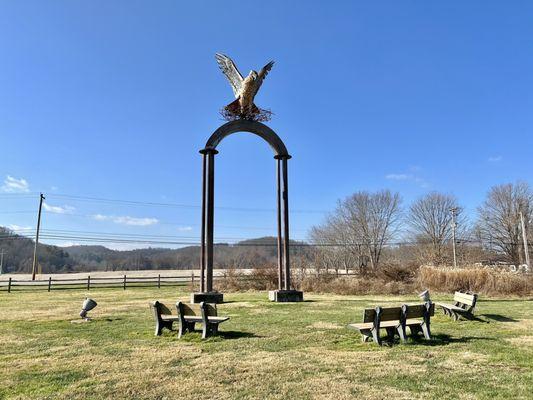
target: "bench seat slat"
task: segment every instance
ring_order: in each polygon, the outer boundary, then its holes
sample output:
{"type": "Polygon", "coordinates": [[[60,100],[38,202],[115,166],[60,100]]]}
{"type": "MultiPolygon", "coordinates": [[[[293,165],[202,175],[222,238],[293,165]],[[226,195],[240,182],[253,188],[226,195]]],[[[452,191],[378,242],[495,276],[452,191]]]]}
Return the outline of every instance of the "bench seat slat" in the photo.
{"type": "Polygon", "coordinates": [[[457,306],[445,303],[436,303],[437,305],[442,307],[445,308],[450,309],[457,312],[462,312],[467,313],[467,310],[463,309],[464,308],[457,307],[457,306]]]}
{"type": "Polygon", "coordinates": [[[161,315],[161,319],[165,321],[179,321],[179,316],[173,315],[161,315]]]}
{"type": "MultiPolygon", "coordinates": [[[[229,320],[229,317],[228,317],[208,316],[208,320],[209,322],[213,322],[220,323],[229,320]]],[[[202,317],[200,316],[184,316],[184,320],[191,322],[202,322],[202,317]]]]}
{"type": "Polygon", "coordinates": [[[424,324],[424,320],[418,319],[407,319],[405,325],[406,323],[406,326],[416,325],[420,325],[424,324]]]}
{"type": "MultiPolygon", "coordinates": [[[[360,323],[350,324],[347,326],[353,329],[364,330],[372,329],[373,325],[373,323],[369,322],[371,323],[360,323]]],[[[396,327],[400,325],[400,321],[382,321],[380,324],[380,328],[387,328],[396,327]]]]}
{"type": "Polygon", "coordinates": [[[349,324],[348,327],[352,329],[361,330],[367,330],[372,328],[373,327],[373,323],[369,322],[371,323],[361,323],[349,324]]]}

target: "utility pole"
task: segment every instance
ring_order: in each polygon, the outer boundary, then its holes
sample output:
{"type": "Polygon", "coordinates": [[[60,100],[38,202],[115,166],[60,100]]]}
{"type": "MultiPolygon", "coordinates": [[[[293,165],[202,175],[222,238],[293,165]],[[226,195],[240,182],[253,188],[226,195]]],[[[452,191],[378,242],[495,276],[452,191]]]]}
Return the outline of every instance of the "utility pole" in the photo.
{"type": "Polygon", "coordinates": [[[522,234],[524,250],[525,254],[525,262],[529,269],[530,263],[528,247],[527,234],[526,230],[524,217],[522,211],[520,211],[520,217],[522,234]]]}
{"type": "Polygon", "coordinates": [[[43,200],[45,200],[44,194],[40,193],[40,200],[38,214],[37,228],[36,235],[34,250],[33,262],[32,269],[32,280],[35,280],[36,271],[36,267],[38,263],[37,253],[40,229],[41,217],[43,200]]]}
{"type": "Polygon", "coordinates": [[[3,272],[3,263],[4,255],[6,252],[2,249],[0,253],[0,274],[4,273],[3,272]]]}
{"type": "Polygon", "coordinates": [[[455,268],[457,267],[456,246],[456,219],[457,207],[454,207],[450,209],[452,216],[452,239],[453,259],[453,267],[455,268]]]}

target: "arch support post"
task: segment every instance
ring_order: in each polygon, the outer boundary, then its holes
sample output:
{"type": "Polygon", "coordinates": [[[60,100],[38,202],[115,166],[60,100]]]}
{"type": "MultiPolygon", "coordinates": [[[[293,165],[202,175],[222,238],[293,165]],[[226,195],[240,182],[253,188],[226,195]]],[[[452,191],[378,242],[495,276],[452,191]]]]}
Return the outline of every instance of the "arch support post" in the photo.
{"type": "Polygon", "coordinates": [[[278,290],[269,291],[269,300],[277,302],[296,302],[303,301],[303,292],[291,289],[290,262],[290,242],[288,190],[288,160],[292,157],[289,155],[276,155],[275,157],[277,164],[277,212],[278,234],[278,290]]]}
{"type": "Polygon", "coordinates": [[[191,293],[191,303],[209,302],[208,303],[223,303],[223,294],[213,290],[214,229],[214,190],[215,156],[219,152],[213,148],[206,148],[200,151],[203,159],[202,196],[202,215],[201,238],[200,273],[200,292],[191,293]]]}

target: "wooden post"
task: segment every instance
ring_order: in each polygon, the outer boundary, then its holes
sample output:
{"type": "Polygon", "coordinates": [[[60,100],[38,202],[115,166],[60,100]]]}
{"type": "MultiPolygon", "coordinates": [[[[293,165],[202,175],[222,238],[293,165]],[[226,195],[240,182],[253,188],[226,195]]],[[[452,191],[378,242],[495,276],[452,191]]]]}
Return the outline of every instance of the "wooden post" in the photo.
{"type": "Polygon", "coordinates": [[[123,282],[123,289],[126,290],[126,275],[124,275],[123,282]]]}
{"type": "Polygon", "coordinates": [[[39,238],[41,219],[42,207],[43,201],[45,198],[43,194],[41,192],[40,196],[40,200],[38,213],[38,217],[36,234],[35,241],[33,258],[32,271],[32,281],[36,280],[35,279],[36,271],[36,267],[38,263],[38,254],[37,256],[38,248],[39,238]]]}
{"type": "Polygon", "coordinates": [[[191,274],[191,290],[195,291],[194,290],[194,271],[192,271],[191,274]]]}
{"type": "Polygon", "coordinates": [[[87,280],[87,289],[89,292],[90,288],[90,275],[88,275],[87,280]]]}
{"type": "Polygon", "coordinates": [[[11,291],[11,287],[12,279],[13,278],[9,277],[8,284],[8,293],[12,292],[11,291]]]}
{"type": "Polygon", "coordinates": [[[160,289],[161,281],[161,276],[162,275],[158,274],[158,284],[157,282],[158,289],[160,289]]]}
{"type": "Polygon", "coordinates": [[[52,279],[50,275],[48,282],[48,292],[52,291],[51,290],[51,285],[52,279]]]}

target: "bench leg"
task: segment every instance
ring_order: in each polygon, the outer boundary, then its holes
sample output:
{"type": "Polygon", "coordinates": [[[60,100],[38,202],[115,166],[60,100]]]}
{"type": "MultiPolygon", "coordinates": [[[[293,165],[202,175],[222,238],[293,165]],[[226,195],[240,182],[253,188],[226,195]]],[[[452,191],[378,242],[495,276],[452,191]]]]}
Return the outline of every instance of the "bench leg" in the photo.
{"type": "Polygon", "coordinates": [[[159,322],[156,322],[155,332],[155,336],[160,336],[162,333],[163,328],[168,328],[166,329],[172,330],[172,322],[174,321],[163,321],[159,322]]]}
{"type": "Polygon", "coordinates": [[[159,336],[161,335],[163,326],[158,322],[156,322],[155,331],[155,336],[159,336]]]}
{"type": "Polygon", "coordinates": [[[202,339],[206,339],[208,335],[209,331],[209,326],[207,325],[210,325],[205,323],[203,324],[202,335],[202,339]]]}
{"type": "Polygon", "coordinates": [[[425,339],[429,340],[431,339],[430,334],[430,330],[429,326],[425,323],[421,326],[425,339]]]}
{"type": "Polygon", "coordinates": [[[379,329],[372,328],[372,335],[374,342],[381,346],[382,345],[379,332],[379,329]]]}
{"type": "Polygon", "coordinates": [[[397,327],[397,331],[400,338],[401,342],[406,342],[406,332],[405,327],[400,325],[400,326],[397,327]]]}
{"type": "Polygon", "coordinates": [[[214,324],[211,326],[211,330],[213,334],[213,335],[217,335],[218,333],[218,328],[219,324],[214,324]]]}

